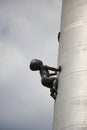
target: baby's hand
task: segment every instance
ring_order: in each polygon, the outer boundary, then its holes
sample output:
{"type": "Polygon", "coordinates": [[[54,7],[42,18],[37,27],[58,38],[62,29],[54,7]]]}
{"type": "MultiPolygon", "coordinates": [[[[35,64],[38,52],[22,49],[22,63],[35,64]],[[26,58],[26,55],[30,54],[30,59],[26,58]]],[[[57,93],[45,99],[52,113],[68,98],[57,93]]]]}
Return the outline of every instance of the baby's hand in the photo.
{"type": "Polygon", "coordinates": [[[59,66],[58,71],[61,72],[62,68],[63,67],[59,66]]]}

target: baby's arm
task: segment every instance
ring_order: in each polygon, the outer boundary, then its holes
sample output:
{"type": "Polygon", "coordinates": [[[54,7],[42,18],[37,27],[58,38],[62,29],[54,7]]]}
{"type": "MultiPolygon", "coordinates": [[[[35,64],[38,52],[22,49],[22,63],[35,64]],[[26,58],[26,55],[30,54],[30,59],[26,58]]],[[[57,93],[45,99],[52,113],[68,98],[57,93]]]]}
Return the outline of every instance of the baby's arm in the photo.
{"type": "Polygon", "coordinates": [[[53,73],[50,73],[49,76],[52,76],[57,75],[57,72],[53,73]]]}
{"type": "Polygon", "coordinates": [[[52,71],[57,71],[55,72],[60,71],[61,71],[61,67],[60,65],[58,69],[56,68],[45,65],[44,64],[44,68],[45,68],[52,71]]]}

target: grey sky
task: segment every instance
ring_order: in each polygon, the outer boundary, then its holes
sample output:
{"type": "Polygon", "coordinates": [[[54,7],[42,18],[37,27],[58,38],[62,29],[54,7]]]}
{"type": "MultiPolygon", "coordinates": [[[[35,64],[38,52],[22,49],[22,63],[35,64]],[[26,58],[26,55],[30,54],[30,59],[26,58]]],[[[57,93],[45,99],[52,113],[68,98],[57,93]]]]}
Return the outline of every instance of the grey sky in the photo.
{"type": "Polygon", "coordinates": [[[57,60],[58,48],[57,35],[59,30],[60,24],[60,22],[61,0],[5,0],[1,0],[0,3],[0,127],[4,130],[40,130],[51,130],[52,128],[53,109],[54,102],[52,98],[50,97],[50,93],[49,89],[46,88],[41,85],[40,81],[40,77],[38,72],[31,72],[29,69],[29,64],[32,58],[38,58],[42,60],[46,64],[50,64],[48,65],[57,67],[57,60]]]}

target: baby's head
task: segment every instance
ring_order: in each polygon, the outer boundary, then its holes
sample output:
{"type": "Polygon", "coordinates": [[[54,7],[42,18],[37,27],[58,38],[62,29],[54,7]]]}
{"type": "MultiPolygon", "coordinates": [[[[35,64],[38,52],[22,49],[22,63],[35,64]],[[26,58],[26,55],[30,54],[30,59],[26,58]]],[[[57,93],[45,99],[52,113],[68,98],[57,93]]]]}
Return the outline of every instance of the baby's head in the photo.
{"type": "Polygon", "coordinates": [[[33,72],[34,71],[40,70],[43,64],[42,61],[41,61],[37,59],[33,59],[30,63],[30,68],[33,72]]]}

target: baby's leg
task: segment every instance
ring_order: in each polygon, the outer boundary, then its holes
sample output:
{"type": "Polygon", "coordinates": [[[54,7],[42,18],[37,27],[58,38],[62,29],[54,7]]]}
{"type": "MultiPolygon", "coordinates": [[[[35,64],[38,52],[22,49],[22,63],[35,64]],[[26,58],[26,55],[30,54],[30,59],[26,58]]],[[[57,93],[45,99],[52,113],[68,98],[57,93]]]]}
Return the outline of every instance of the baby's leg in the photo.
{"type": "Polygon", "coordinates": [[[51,91],[51,96],[55,99],[56,99],[57,93],[58,83],[58,79],[56,77],[53,83],[53,86],[50,91],[51,91]]]}
{"type": "Polygon", "coordinates": [[[56,77],[55,80],[53,82],[53,89],[56,91],[58,87],[58,79],[56,77]]]}
{"type": "Polygon", "coordinates": [[[56,94],[51,88],[50,91],[51,92],[50,95],[51,96],[55,99],[56,99],[56,94]]]}
{"type": "Polygon", "coordinates": [[[53,87],[53,83],[55,79],[54,77],[49,77],[43,76],[41,80],[42,85],[43,85],[51,89],[53,87]]]}

